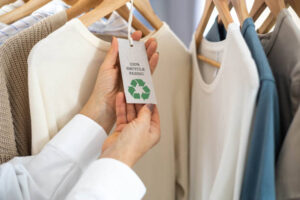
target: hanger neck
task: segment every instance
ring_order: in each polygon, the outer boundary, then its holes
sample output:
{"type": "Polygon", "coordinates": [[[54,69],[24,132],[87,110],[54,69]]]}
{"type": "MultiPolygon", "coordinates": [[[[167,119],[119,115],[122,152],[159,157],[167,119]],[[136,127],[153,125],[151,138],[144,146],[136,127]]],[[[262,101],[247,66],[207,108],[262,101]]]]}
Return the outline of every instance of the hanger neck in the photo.
{"type": "Polygon", "coordinates": [[[281,11],[282,9],[286,8],[285,5],[285,4],[284,0],[265,0],[265,3],[269,8],[272,14],[276,19],[277,17],[281,11]]]}
{"type": "MultiPolygon", "coordinates": [[[[151,31],[141,22],[134,16],[133,15],[132,21],[132,25],[135,30],[139,30],[142,31],[143,35],[144,36],[149,35],[151,31]]],[[[126,6],[128,5],[125,5],[123,6],[117,10],[118,14],[124,19],[127,21],[129,20],[130,11],[128,7],[126,6]]]]}
{"type": "Polygon", "coordinates": [[[204,32],[214,8],[214,5],[212,0],[206,0],[202,16],[199,24],[196,31],[195,36],[196,43],[196,47],[200,47],[199,46],[202,40],[204,32]]]}
{"type": "Polygon", "coordinates": [[[226,29],[228,29],[229,24],[232,23],[233,23],[233,19],[230,13],[230,12],[227,0],[213,0],[213,2],[217,9],[220,17],[226,29]]]}
{"type": "Polygon", "coordinates": [[[127,3],[130,0],[117,0],[113,1],[107,0],[103,0],[96,8],[84,15],[80,17],[79,18],[84,25],[88,27],[89,26],[98,20],[109,14],[114,11],[118,9],[127,3]]]}
{"type": "Polygon", "coordinates": [[[154,29],[158,30],[163,24],[163,23],[155,13],[149,1],[150,0],[135,0],[134,3],[135,8],[140,12],[143,16],[151,25],[154,29]]]}
{"type": "Polygon", "coordinates": [[[277,18],[278,14],[282,11],[281,10],[285,8],[285,4],[284,0],[255,0],[251,10],[250,12],[250,16],[252,17],[255,22],[263,12],[267,6],[270,10],[273,16],[273,17],[277,18]]]}
{"type": "Polygon", "coordinates": [[[78,16],[83,13],[87,12],[93,8],[94,8],[101,3],[101,0],[79,0],[70,8],[66,11],[68,21],[78,16]]]}
{"type": "Polygon", "coordinates": [[[300,18],[300,1],[298,0],[289,0],[288,3],[293,9],[297,14],[300,18]]]}
{"type": "Polygon", "coordinates": [[[236,12],[239,19],[239,21],[241,25],[242,26],[245,20],[250,17],[250,16],[247,9],[246,1],[244,0],[230,0],[230,1],[232,4],[236,12]]]}

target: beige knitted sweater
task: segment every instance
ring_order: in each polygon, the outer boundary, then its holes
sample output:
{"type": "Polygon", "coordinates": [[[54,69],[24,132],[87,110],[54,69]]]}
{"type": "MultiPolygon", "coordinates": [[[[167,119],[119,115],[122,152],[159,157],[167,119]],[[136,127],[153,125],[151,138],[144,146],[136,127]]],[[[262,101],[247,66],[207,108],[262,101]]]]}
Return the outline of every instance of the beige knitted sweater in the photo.
{"type": "Polygon", "coordinates": [[[35,44],[66,23],[67,19],[65,11],[63,11],[47,18],[7,40],[0,48],[0,163],[5,162],[16,156],[22,156],[31,155],[31,128],[28,93],[28,68],[27,59],[31,50],[35,44]]]}

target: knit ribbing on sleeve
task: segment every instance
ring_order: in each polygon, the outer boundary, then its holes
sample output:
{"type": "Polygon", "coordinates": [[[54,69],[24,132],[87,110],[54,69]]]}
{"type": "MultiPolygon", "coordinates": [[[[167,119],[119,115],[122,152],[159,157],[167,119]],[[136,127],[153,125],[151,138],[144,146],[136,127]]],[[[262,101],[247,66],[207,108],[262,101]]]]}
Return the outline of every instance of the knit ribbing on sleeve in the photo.
{"type": "Polygon", "coordinates": [[[2,67],[0,67],[0,164],[8,161],[12,158],[17,155],[17,150],[15,140],[15,136],[13,130],[13,123],[11,111],[9,103],[8,93],[6,85],[6,80],[4,71],[2,67]]]}
{"type": "MultiPolygon", "coordinates": [[[[41,40],[47,36],[66,22],[66,14],[64,11],[49,17],[41,21],[33,26],[10,38],[0,47],[0,68],[4,70],[4,74],[6,82],[9,100],[9,105],[6,112],[11,112],[13,123],[13,130],[9,129],[9,132],[0,131],[0,135],[1,141],[3,136],[9,137],[9,147],[12,152],[13,146],[12,144],[15,139],[15,145],[17,149],[18,155],[23,156],[31,155],[31,126],[28,91],[28,66],[27,59],[32,48],[41,40]]],[[[0,141],[0,149],[8,147],[8,142],[4,142],[0,141]]],[[[8,120],[8,116],[4,115],[6,119],[1,119],[1,124],[8,120]]],[[[15,152],[10,155],[15,156],[15,152]]],[[[1,116],[3,111],[1,110],[1,116]]]]}

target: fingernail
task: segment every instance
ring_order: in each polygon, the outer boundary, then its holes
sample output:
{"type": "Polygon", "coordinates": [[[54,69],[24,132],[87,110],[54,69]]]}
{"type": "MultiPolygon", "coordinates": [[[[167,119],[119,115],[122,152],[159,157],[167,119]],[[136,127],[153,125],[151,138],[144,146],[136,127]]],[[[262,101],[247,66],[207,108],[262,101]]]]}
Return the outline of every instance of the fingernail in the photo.
{"type": "Polygon", "coordinates": [[[159,55],[159,52],[156,53],[159,55]]]}
{"type": "Polygon", "coordinates": [[[112,43],[115,43],[117,40],[117,38],[113,36],[112,43]]]}
{"type": "Polygon", "coordinates": [[[148,109],[152,112],[153,112],[154,106],[154,104],[147,104],[148,109]]]}

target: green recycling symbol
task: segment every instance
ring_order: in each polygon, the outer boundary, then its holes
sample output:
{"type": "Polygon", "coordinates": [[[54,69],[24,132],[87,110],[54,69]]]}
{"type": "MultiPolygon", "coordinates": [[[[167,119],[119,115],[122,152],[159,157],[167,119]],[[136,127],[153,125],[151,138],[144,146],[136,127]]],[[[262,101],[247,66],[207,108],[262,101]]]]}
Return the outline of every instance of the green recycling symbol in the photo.
{"type": "Polygon", "coordinates": [[[143,80],[139,79],[136,79],[132,80],[130,85],[128,89],[128,92],[132,95],[134,99],[140,99],[142,98],[144,100],[149,99],[150,95],[150,91],[151,92],[149,88],[145,83],[143,80]],[[142,87],[143,91],[144,92],[140,93],[136,92],[136,87],[138,86],[142,87]]]}

